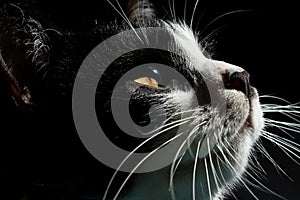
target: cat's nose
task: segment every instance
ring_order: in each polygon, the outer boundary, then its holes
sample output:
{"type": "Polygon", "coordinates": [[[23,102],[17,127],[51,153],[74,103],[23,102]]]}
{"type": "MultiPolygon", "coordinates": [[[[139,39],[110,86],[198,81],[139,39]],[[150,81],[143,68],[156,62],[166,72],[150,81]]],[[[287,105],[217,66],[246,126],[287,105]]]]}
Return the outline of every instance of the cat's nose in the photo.
{"type": "Polygon", "coordinates": [[[226,80],[224,82],[225,88],[228,89],[233,89],[243,92],[249,99],[250,91],[250,83],[249,78],[250,76],[248,72],[247,71],[244,71],[240,72],[235,72],[229,75],[228,73],[226,80]]]}

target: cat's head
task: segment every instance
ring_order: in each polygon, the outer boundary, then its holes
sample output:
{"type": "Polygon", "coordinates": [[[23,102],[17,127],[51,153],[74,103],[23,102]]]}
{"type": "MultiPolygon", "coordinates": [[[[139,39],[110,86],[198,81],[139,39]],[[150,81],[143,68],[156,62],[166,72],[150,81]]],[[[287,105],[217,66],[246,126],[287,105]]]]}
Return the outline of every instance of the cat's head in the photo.
{"type": "MultiPolygon", "coordinates": [[[[237,182],[242,181],[241,176],[245,173],[252,148],[264,129],[264,120],[258,94],[255,88],[251,86],[248,73],[241,67],[212,59],[206,51],[190,26],[183,22],[165,20],[156,16],[154,7],[146,0],[129,0],[128,4],[127,15],[109,1],[115,11],[119,12],[123,20],[106,23],[98,21],[91,30],[78,33],[64,30],[55,30],[26,15],[18,6],[11,5],[3,10],[0,43],[2,49],[0,80],[5,86],[4,94],[9,98],[2,98],[9,103],[8,113],[12,113],[10,108],[14,106],[27,113],[18,114],[18,121],[22,121],[23,127],[11,127],[20,132],[33,133],[33,138],[42,140],[44,136],[51,138],[51,142],[58,144],[54,150],[52,144],[37,146],[49,154],[62,155],[62,161],[66,157],[63,150],[66,144],[74,147],[68,136],[76,137],[75,144],[79,144],[72,116],[84,119],[82,140],[92,127],[87,125],[93,120],[100,124],[110,142],[128,152],[119,160],[114,156],[107,158],[115,162],[115,169],[119,170],[128,163],[129,168],[125,171],[133,173],[142,169],[143,164],[151,166],[152,153],[158,155],[154,161],[164,164],[157,171],[161,184],[158,188],[148,188],[150,180],[137,177],[137,185],[133,184],[122,190],[132,173],[129,174],[118,191],[123,191],[122,195],[126,197],[126,192],[139,190],[142,198],[153,193],[160,194],[162,199],[175,198],[184,199],[197,196],[206,199],[221,196],[237,182]],[[75,103],[79,99],[84,99],[93,85],[91,107],[75,103]],[[105,54],[116,56],[106,69],[98,67],[106,63],[105,54]],[[135,164],[130,163],[129,157],[136,154],[145,153],[135,164]],[[87,90],[77,90],[75,79],[79,79],[79,84],[83,83],[87,90]],[[159,154],[165,146],[169,147],[168,158],[159,154]],[[90,115],[86,108],[96,111],[96,115],[90,115]],[[118,117],[123,123],[123,129],[119,128],[118,117]],[[63,139],[59,140],[52,135],[63,135],[63,139]],[[138,129],[132,129],[131,122],[138,125],[138,129]],[[104,76],[98,78],[99,72],[104,76]],[[12,9],[15,15],[9,14],[12,9]],[[76,105],[80,107],[74,112],[76,105]],[[35,126],[39,123],[42,128],[35,126]]],[[[87,148],[91,152],[104,144],[95,139],[87,148]]],[[[102,186],[110,192],[110,176],[104,178],[102,186]]],[[[109,156],[113,153],[109,151],[100,151],[109,156]]],[[[135,193],[128,192],[127,198],[132,199],[130,195],[135,193]]],[[[84,146],[80,143],[79,153],[84,146]]],[[[38,162],[33,155],[33,161],[38,162]]],[[[154,177],[153,183],[157,183],[154,177]]]]}
{"type": "MultiPolygon", "coordinates": [[[[108,132],[107,136],[117,145],[133,153],[140,152],[147,152],[151,154],[160,154],[160,150],[171,144],[174,148],[170,156],[174,159],[169,163],[170,175],[170,192],[164,191],[173,197],[184,198],[198,192],[205,198],[221,196],[239,180],[247,167],[249,157],[253,146],[259,137],[264,126],[264,120],[257,90],[251,86],[248,72],[241,67],[212,59],[205,51],[191,28],[186,23],[171,21],[165,21],[156,17],[152,5],[147,1],[129,1],[129,8],[127,26],[120,40],[114,38],[115,45],[119,46],[118,52],[128,47],[132,51],[118,59],[105,70],[100,68],[104,73],[98,84],[95,104],[99,111],[98,118],[103,129],[108,132]],[[126,136],[120,128],[113,128],[109,121],[118,121],[119,116],[127,116],[123,108],[128,104],[129,116],[135,123],[142,127],[135,136],[131,133],[126,136]],[[147,125],[153,128],[151,133],[145,133],[147,125]],[[183,188],[189,186],[191,193],[185,192],[183,188]],[[181,179],[188,175],[190,182],[181,179]],[[122,103],[114,103],[114,99],[120,100],[122,103]],[[127,76],[120,83],[119,78],[127,76]],[[180,73],[181,78],[173,71],[180,73]],[[106,91],[110,91],[109,95],[105,95],[106,91]],[[164,29],[165,33],[159,31],[164,29]],[[162,65],[167,65],[165,69],[162,65]],[[203,190],[199,192],[201,186],[203,190]]],[[[103,54],[98,52],[97,47],[82,65],[86,69],[92,67],[95,56],[101,62],[103,54]]],[[[138,172],[143,164],[146,160],[135,163],[130,172],[138,172]]],[[[130,160],[127,156],[118,168],[123,170],[122,165],[130,160]]],[[[109,43],[101,47],[109,51],[109,43]]],[[[128,120],[123,118],[126,126],[131,126],[128,120]]],[[[84,74],[92,73],[88,70],[79,71],[84,74]]],[[[143,187],[139,185],[139,190],[143,192],[143,187]]],[[[161,156],[160,159],[168,159],[161,156]]]]}

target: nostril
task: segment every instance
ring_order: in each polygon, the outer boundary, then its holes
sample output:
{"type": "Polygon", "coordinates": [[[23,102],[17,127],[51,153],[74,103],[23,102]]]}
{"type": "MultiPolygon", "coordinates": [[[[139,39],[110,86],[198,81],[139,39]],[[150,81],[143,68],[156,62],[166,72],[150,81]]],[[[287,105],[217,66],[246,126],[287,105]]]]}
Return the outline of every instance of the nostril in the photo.
{"type": "Polygon", "coordinates": [[[227,78],[225,82],[224,80],[225,88],[228,89],[234,89],[242,92],[248,97],[249,97],[250,91],[250,83],[249,78],[250,76],[248,72],[244,71],[242,72],[235,72],[229,76],[227,78]]]}

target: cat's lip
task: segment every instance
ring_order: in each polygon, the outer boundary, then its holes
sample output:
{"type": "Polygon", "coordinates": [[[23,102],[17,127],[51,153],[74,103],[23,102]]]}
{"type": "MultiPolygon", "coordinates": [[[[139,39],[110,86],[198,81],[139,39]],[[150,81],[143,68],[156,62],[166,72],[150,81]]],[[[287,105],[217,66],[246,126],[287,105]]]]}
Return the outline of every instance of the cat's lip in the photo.
{"type": "Polygon", "coordinates": [[[258,95],[254,87],[251,87],[250,89],[249,104],[250,108],[249,110],[249,114],[245,122],[245,124],[247,127],[254,128],[253,125],[253,120],[252,122],[253,116],[253,111],[252,109],[253,103],[252,101],[254,97],[255,99],[258,95]]]}
{"type": "Polygon", "coordinates": [[[253,128],[252,122],[252,118],[250,113],[248,117],[246,120],[245,124],[249,127],[253,128]]]}

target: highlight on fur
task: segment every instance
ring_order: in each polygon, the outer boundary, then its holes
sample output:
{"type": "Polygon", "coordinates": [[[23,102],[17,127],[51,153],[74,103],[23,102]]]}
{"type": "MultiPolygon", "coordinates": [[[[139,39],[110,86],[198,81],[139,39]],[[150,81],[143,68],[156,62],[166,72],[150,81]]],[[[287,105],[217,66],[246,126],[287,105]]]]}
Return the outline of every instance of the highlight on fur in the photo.
{"type": "MultiPolygon", "coordinates": [[[[300,154],[300,144],[294,142],[292,134],[300,132],[300,104],[292,104],[279,97],[268,95],[258,95],[256,89],[252,88],[249,97],[238,86],[234,88],[226,88],[226,77],[238,72],[246,72],[243,68],[220,61],[213,60],[203,46],[211,36],[211,34],[201,40],[193,29],[194,17],[199,1],[195,0],[191,19],[178,20],[176,16],[175,1],[169,1],[171,20],[159,19],[156,15],[154,5],[147,0],[129,0],[127,10],[123,8],[118,1],[106,0],[123,21],[120,25],[116,20],[101,28],[95,27],[81,35],[76,33],[49,28],[41,24],[38,19],[27,15],[19,6],[12,4],[5,5],[0,11],[0,77],[8,92],[3,93],[19,108],[35,114],[35,109],[30,109],[37,97],[32,98],[31,94],[37,95],[40,91],[33,88],[40,83],[51,95],[50,101],[44,97],[43,106],[59,102],[51,101],[56,97],[68,99],[72,89],[72,81],[76,75],[77,70],[87,53],[99,42],[107,37],[107,29],[112,34],[128,29],[134,31],[138,28],[146,28],[150,26],[165,27],[174,37],[174,45],[183,52],[187,61],[185,68],[190,72],[199,72],[203,66],[213,69],[219,78],[223,78],[225,86],[219,91],[227,101],[219,104],[226,104],[226,114],[223,119],[219,112],[209,105],[192,107],[192,91],[176,88],[168,94],[154,94],[153,96],[163,100],[161,105],[157,106],[158,110],[170,109],[175,111],[165,122],[163,126],[153,130],[155,134],[136,146],[104,182],[105,185],[100,194],[89,199],[155,199],[158,195],[160,199],[200,199],[221,200],[230,195],[234,196],[235,188],[242,186],[256,199],[258,198],[249,186],[257,187],[282,199],[279,191],[273,191],[261,182],[258,175],[265,173],[256,157],[256,151],[260,152],[273,164],[276,169],[292,180],[270,155],[261,140],[268,140],[278,147],[292,160],[299,164],[300,154]],[[145,162],[160,149],[183,135],[180,133],[165,141],[151,152],[126,175],[119,171],[122,165],[128,161],[130,156],[154,140],[157,136],[165,134],[176,127],[183,127],[188,134],[178,151],[174,152],[174,160],[169,166],[151,174],[135,174],[136,169],[145,162]],[[267,118],[267,113],[274,113],[285,116],[289,121],[280,121],[267,118]],[[15,59],[12,49],[22,52],[21,63],[30,67],[25,69],[15,59]],[[212,130],[218,131],[211,134],[219,140],[217,144],[211,149],[210,137],[206,137],[212,130]],[[279,104],[264,104],[259,101],[264,100],[278,100],[279,104]],[[271,132],[270,127],[280,130],[285,136],[277,135],[271,132]],[[38,82],[33,82],[27,77],[35,77],[38,82]],[[207,156],[201,157],[203,151],[207,152],[207,156]],[[55,37],[51,36],[50,32],[55,33],[55,37]],[[117,176],[123,176],[120,180],[117,176]],[[177,119],[169,122],[173,118],[177,119]]],[[[157,89],[159,82],[143,80],[138,82],[157,89]]],[[[214,81],[215,77],[207,77],[214,81]]],[[[184,13],[188,12],[185,5],[184,13]]],[[[140,35],[135,36],[141,40],[140,35]]]]}

